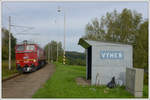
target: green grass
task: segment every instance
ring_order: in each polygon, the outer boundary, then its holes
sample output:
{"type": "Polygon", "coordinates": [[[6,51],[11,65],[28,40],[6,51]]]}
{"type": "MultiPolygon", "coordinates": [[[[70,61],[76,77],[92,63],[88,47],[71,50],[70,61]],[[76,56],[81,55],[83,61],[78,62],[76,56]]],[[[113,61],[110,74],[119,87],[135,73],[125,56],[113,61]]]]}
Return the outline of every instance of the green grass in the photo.
{"type": "Polygon", "coordinates": [[[144,85],[143,90],[143,98],[148,98],[148,85],[144,85]]]}
{"type": "MultiPolygon", "coordinates": [[[[101,86],[95,87],[97,86],[85,86],[77,85],[75,81],[76,78],[79,77],[84,77],[86,76],[86,72],[85,67],[79,66],[63,65],[58,63],[54,63],[56,64],[56,71],[50,79],[46,82],[44,86],[37,91],[33,96],[33,98],[132,98],[133,96],[125,90],[125,87],[118,87],[113,89],[109,89],[105,86],[101,86]],[[105,90],[107,89],[108,93],[104,93],[104,89],[105,90]]],[[[148,86],[144,86],[144,97],[148,97],[148,86]]]]}
{"type": "Polygon", "coordinates": [[[11,66],[12,64],[11,69],[12,70],[9,70],[8,65],[8,61],[7,60],[3,60],[2,63],[2,79],[6,78],[16,73],[17,73],[15,61],[12,61],[11,66]]]}

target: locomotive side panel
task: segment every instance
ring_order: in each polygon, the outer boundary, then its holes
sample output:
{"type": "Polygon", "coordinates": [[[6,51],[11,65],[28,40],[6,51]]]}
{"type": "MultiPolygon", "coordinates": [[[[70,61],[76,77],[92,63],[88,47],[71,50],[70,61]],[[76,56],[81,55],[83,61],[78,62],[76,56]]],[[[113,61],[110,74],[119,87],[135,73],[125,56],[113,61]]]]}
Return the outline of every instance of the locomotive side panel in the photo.
{"type": "Polygon", "coordinates": [[[39,53],[37,53],[39,61],[40,60],[45,60],[44,50],[39,47],[38,48],[37,52],[39,53]]]}

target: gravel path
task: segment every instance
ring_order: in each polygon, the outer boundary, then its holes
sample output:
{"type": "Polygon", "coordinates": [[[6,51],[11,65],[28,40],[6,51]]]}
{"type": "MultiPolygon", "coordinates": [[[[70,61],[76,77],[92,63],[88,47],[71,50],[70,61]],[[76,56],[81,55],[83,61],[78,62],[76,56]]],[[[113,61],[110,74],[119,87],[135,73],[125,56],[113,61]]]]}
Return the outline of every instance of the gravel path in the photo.
{"type": "Polygon", "coordinates": [[[2,97],[5,98],[31,98],[34,93],[41,87],[43,86],[46,81],[47,80],[49,79],[55,70],[55,68],[53,64],[49,64],[44,67],[40,69],[35,72],[23,74],[12,79],[2,82],[2,97]]]}

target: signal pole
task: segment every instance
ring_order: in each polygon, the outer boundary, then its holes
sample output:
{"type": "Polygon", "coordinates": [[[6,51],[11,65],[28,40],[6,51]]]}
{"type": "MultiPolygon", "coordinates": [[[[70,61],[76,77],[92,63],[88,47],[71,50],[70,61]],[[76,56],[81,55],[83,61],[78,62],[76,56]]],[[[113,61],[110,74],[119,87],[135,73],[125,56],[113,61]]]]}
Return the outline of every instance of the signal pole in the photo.
{"type": "Polygon", "coordinates": [[[65,54],[65,39],[66,29],[65,25],[66,27],[66,21],[65,10],[64,11],[64,57],[63,62],[65,65],[65,59],[66,61],[65,54]]]}
{"type": "MultiPolygon", "coordinates": [[[[66,33],[66,17],[65,8],[64,10],[64,49],[63,60],[63,64],[65,64],[65,59],[66,61],[65,54],[65,39],[66,35],[65,37],[66,33]]],[[[61,10],[59,6],[57,11],[60,12],[61,12],[61,10]]]]}
{"type": "Polygon", "coordinates": [[[11,16],[9,16],[9,70],[11,70],[11,16]]]}

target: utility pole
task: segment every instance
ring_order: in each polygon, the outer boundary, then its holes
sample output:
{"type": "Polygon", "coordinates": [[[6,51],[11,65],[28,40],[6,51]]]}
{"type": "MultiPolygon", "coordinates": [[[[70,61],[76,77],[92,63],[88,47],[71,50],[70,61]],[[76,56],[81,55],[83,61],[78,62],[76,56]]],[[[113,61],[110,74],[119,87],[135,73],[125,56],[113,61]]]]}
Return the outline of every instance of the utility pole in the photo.
{"type": "MultiPolygon", "coordinates": [[[[65,64],[65,59],[66,61],[65,54],[65,41],[66,35],[65,37],[66,33],[66,17],[65,8],[64,10],[64,49],[63,60],[63,64],[65,64]]],[[[59,6],[57,11],[60,12],[61,12],[61,10],[59,6]]]]}
{"type": "Polygon", "coordinates": [[[50,53],[49,46],[51,45],[48,44],[48,64],[49,62],[50,55],[49,54],[50,54],[49,51],[50,53]]]}
{"type": "MultiPolygon", "coordinates": [[[[12,25],[11,22],[11,17],[10,15],[8,20],[9,22],[8,30],[9,32],[9,70],[11,70],[11,27],[24,27],[28,28],[30,27],[22,26],[12,25]]],[[[31,30],[31,27],[30,28],[31,30]]]]}
{"type": "MultiPolygon", "coordinates": [[[[56,52],[57,50],[56,54],[57,52],[56,56],[56,60],[58,63],[58,41],[56,41],[56,52]]],[[[57,26],[59,29],[58,21],[55,21],[55,24],[56,22],[58,26],[57,26]]],[[[59,34],[59,30],[58,28],[58,32],[59,34]]],[[[57,20],[58,20],[58,19],[57,18],[57,20]]]]}
{"type": "Polygon", "coordinates": [[[50,45],[50,52],[51,58],[51,62],[53,62],[53,54],[52,50],[52,48],[53,50],[52,45],[50,45]]]}
{"type": "Polygon", "coordinates": [[[58,42],[57,45],[57,60],[56,60],[58,63],[58,42]]]}
{"type": "MultiPolygon", "coordinates": [[[[56,46],[57,44],[56,49],[57,53],[56,51],[57,55],[56,53],[57,57],[56,55],[56,61],[58,62],[59,51],[58,53],[59,50],[58,45],[59,41],[58,43],[58,40],[56,46]]],[[[58,24],[59,21],[56,21],[57,20],[58,20],[58,16],[57,19],[56,18],[55,23],[56,24],[57,22],[58,31],[59,34],[59,22],[58,24]]]]}
{"type": "Polygon", "coordinates": [[[11,16],[9,16],[9,70],[11,70],[11,16]]]}
{"type": "Polygon", "coordinates": [[[66,29],[65,25],[66,27],[66,20],[65,9],[64,12],[64,55],[63,64],[65,64],[65,58],[66,60],[65,55],[65,39],[66,29]]]}

